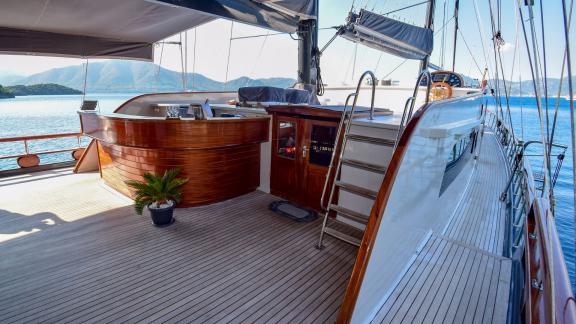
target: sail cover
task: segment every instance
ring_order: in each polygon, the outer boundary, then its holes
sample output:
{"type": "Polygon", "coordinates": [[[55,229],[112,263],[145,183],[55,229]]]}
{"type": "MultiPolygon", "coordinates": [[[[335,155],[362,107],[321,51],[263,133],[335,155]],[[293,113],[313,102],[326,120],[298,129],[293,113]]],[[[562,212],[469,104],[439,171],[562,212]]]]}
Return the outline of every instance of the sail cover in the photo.
{"type": "Polygon", "coordinates": [[[280,31],[291,32],[296,31],[300,20],[314,18],[317,10],[314,0],[208,0],[196,1],[174,0],[160,1],[138,0],[0,0],[0,53],[9,54],[27,54],[95,58],[127,58],[147,60],[153,60],[153,44],[168,37],[218,18],[224,18],[280,31]]]}
{"type": "Polygon", "coordinates": [[[360,10],[359,14],[350,13],[347,26],[341,36],[347,39],[360,44],[398,56],[408,59],[416,59],[421,60],[432,53],[433,45],[433,32],[431,29],[419,27],[408,24],[377,14],[364,10],[360,10]]]}

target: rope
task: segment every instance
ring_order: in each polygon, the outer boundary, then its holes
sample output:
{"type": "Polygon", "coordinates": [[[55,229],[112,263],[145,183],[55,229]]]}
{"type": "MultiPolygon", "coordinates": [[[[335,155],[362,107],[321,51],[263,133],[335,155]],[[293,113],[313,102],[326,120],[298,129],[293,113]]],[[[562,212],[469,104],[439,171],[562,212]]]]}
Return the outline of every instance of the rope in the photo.
{"type": "Polygon", "coordinates": [[[223,86],[224,88],[224,90],[226,90],[228,79],[229,66],[231,53],[232,38],[233,32],[234,21],[231,22],[230,35],[229,44],[227,58],[226,70],[225,77],[225,82],[223,86]]]}

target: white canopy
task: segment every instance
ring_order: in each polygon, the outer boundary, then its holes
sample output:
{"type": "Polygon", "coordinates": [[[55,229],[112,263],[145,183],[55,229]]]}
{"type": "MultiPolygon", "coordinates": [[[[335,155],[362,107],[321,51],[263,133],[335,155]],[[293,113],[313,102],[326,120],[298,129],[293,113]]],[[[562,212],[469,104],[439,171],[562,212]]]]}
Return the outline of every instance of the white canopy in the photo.
{"type": "Polygon", "coordinates": [[[224,18],[281,31],[294,32],[300,20],[314,18],[317,10],[314,0],[204,0],[200,1],[172,0],[153,1],[135,0],[2,0],[0,7],[0,53],[17,54],[35,54],[57,56],[115,58],[128,58],[152,60],[154,43],[178,33],[218,18],[224,18]]]}

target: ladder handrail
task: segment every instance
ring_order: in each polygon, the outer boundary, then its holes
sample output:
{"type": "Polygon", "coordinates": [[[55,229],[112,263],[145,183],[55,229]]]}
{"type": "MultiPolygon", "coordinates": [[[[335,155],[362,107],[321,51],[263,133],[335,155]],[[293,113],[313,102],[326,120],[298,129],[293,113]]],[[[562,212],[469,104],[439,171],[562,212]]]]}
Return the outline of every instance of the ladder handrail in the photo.
{"type": "Polygon", "coordinates": [[[346,115],[346,111],[347,111],[350,98],[357,95],[357,93],[350,93],[347,97],[345,103],[341,116],[341,118],[336,136],[336,141],[334,144],[334,149],[332,153],[328,171],[324,184],[321,199],[320,205],[323,210],[327,210],[328,204],[324,204],[326,191],[328,186],[329,181],[332,171],[336,153],[338,144],[343,126],[345,122],[346,115]]]}
{"type": "Polygon", "coordinates": [[[369,119],[373,120],[374,105],[376,85],[376,78],[373,72],[369,71],[365,71],[361,76],[356,87],[356,91],[348,96],[346,100],[346,104],[342,115],[341,124],[343,126],[345,122],[345,132],[343,137],[340,151],[338,157],[337,166],[333,177],[334,181],[331,187],[327,205],[328,206],[324,207],[324,200],[327,184],[330,178],[333,163],[336,153],[341,130],[341,125],[339,128],[334,151],[333,152],[330,166],[326,177],[324,189],[322,193],[321,206],[325,211],[325,213],[319,240],[317,246],[318,250],[323,247],[322,243],[327,223],[328,215],[330,211],[329,207],[333,198],[335,190],[335,183],[338,178],[341,171],[342,164],[342,160],[346,146],[347,140],[347,136],[350,130],[357,104],[358,96],[364,78],[368,75],[372,78],[372,94],[369,119]],[[346,113],[349,100],[353,96],[354,98],[348,119],[346,119],[346,113]]]}
{"type": "Polygon", "coordinates": [[[426,94],[425,99],[425,103],[426,105],[429,101],[429,96],[430,94],[432,81],[430,72],[427,70],[423,70],[425,71],[422,71],[417,80],[414,90],[413,95],[413,99],[411,103],[409,112],[406,119],[406,124],[408,123],[412,116],[413,111],[415,104],[421,81],[422,81],[423,77],[426,76],[428,80],[426,94]]]}
{"type": "Polygon", "coordinates": [[[425,100],[425,104],[428,104],[432,81],[431,80],[431,73],[427,70],[423,70],[420,74],[417,80],[412,96],[408,98],[405,104],[401,120],[399,126],[396,141],[395,148],[400,138],[404,128],[405,124],[407,125],[411,118],[416,100],[419,88],[420,88],[420,84],[424,76],[426,76],[428,81],[425,100]],[[408,111],[408,105],[410,108],[408,111]]]}

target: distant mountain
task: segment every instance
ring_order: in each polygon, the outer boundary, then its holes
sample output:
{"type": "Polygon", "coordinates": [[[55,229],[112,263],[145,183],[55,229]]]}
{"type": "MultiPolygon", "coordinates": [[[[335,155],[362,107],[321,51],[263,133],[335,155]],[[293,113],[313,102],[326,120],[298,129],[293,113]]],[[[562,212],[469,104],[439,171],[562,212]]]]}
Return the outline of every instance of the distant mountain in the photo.
{"type": "Polygon", "coordinates": [[[23,85],[8,86],[4,87],[5,90],[15,96],[41,95],[69,95],[82,94],[82,92],[71,88],[56,84],[51,83],[47,84],[36,84],[27,86],[23,85]]]}
{"type": "MultiPolygon", "coordinates": [[[[524,96],[535,96],[532,80],[527,80],[520,82],[514,82],[506,81],[506,85],[510,88],[510,95],[513,96],[523,95],[524,96]]],[[[548,93],[549,97],[556,97],[560,83],[560,79],[554,78],[550,78],[547,80],[548,88],[548,93]]],[[[566,96],[569,94],[568,87],[568,81],[565,76],[562,86],[561,96],[566,96]]],[[[504,88],[502,80],[500,80],[499,85],[502,95],[504,95],[504,88]]],[[[573,78],[573,88],[576,89],[576,74],[573,78]]],[[[490,80],[490,85],[495,85],[495,80],[490,80]]]]}
{"type": "MultiPolygon", "coordinates": [[[[182,90],[182,73],[162,68],[158,69],[158,65],[152,63],[135,61],[107,61],[90,63],[88,68],[87,93],[118,92],[143,92],[178,91],[182,90]]],[[[196,73],[188,73],[187,78],[188,88],[194,87],[194,91],[211,91],[234,90],[244,86],[257,86],[264,85],[280,87],[289,87],[296,81],[289,78],[254,79],[243,77],[228,81],[225,86],[223,82],[216,81],[196,73]]],[[[18,84],[27,85],[53,83],[76,89],[83,89],[84,79],[84,69],[82,65],[77,65],[53,69],[26,77],[4,82],[5,85],[14,85],[18,84]]]]}
{"type": "Polygon", "coordinates": [[[24,78],[24,76],[16,74],[12,72],[6,71],[0,71],[0,84],[13,84],[13,82],[17,82],[16,81],[24,78]]]}

